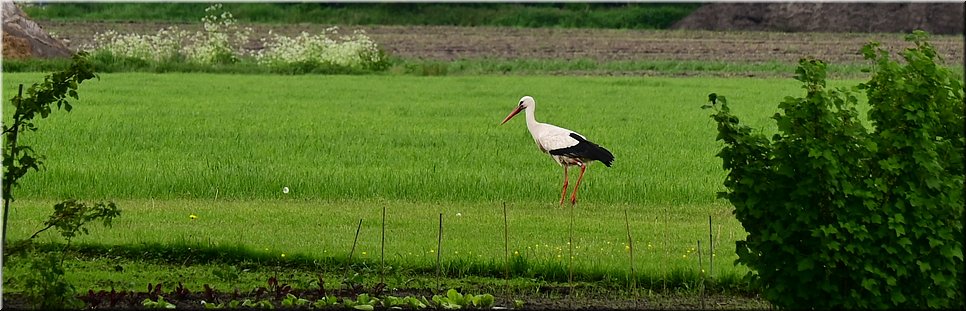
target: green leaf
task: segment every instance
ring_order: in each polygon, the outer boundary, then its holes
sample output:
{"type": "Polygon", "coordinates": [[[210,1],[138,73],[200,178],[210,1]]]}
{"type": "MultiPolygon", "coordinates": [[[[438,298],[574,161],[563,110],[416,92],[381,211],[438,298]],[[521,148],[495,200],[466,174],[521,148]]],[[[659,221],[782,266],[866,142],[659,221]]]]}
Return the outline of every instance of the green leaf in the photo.
{"type": "Polygon", "coordinates": [[[220,304],[210,303],[203,301],[201,303],[205,309],[222,309],[224,306],[224,304],[220,304]]]}
{"type": "Polygon", "coordinates": [[[463,295],[454,289],[449,289],[447,292],[447,297],[450,303],[456,304],[461,306],[466,305],[465,300],[463,295]]]}
{"type": "Polygon", "coordinates": [[[894,226],[893,228],[896,234],[896,237],[901,237],[906,234],[905,230],[905,226],[899,225],[898,226],[894,226]]]}
{"type": "Polygon", "coordinates": [[[476,296],[481,299],[479,299],[479,304],[476,304],[476,306],[484,308],[489,308],[493,306],[495,302],[495,297],[491,294],[485,294],[476,296]]]}
{"type": "Polygon", "coordinates": [[[312,305],[313,307],[318,308],[324,308],[330,304],[326,298],[324,297],[322,297],[314,302],[312,305]]]}
{"type": "Polygon", "coordinates": [[[245,299],[245,300],[241,302],[241,306],[248,307],[256,307],[257,305],[257,304],[249,299],[245,299]]]}
{"type": "Polygon", "coordinates": [[[901,246],[907,247],[912,245],[912,244],[911,240],[907,237],[904,236],[898,239],[897,244],[899,244],[901,246]]]}
{"type": "Polygon", "coordinates": [[[811,258],[805,257],[798,260],[798,271],[805,271],[810,270],[814,267],[814,263],[811,258]]]}
{"type": "Polygon", "coordinates": [[[861,286],[868,291],[875,291],[875,288],[878,284],[878,282],[872,279],[863,279],[861,282],[861,286]]]}
{"type": "Polygon", "coordinates": [[[903,215],[901,214],[896,214],[892,216],[895,222],[899,224],[903,224],[905,223],[905,219],[903,215]]]}

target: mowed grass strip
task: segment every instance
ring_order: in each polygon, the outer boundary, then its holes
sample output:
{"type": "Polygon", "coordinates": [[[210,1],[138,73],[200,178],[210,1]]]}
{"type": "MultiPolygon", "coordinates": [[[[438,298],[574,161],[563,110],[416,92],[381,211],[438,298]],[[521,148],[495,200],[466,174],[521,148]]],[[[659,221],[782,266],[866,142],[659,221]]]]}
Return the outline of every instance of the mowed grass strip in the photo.
{"type": "MultiPolygon", "coordinates": [[[[448,274],[453,277],[471,275],[504,276],[503,206],[485,203],[440,204],[378,200],[337,202],[284,199],[241,201],[197,199],[174,200],[118,200],[123,212],[110,229],[92,223],[90,235],[75,238],[71,243],[79,247],[86,245],[136,246],[141,245],[187,245],[191,248],[232,250],[221,255],[226,263],[243,261],[249,257],[276,263],[307,258],[324,263],[344,263],[352,247],[357,224],[363,220],[352,261],[379,271],[382,207],[387,209],[385,256],[388,265],[433,274],[438,252],[448,274]],[[442,247],[436,247],[440,213],[443,217],[442,247]]],[[[726,206],[720,204],[663,206],[579,203],[574,212],[573,264],[577,281],[625,280],[629,272],[630,252],[623,216],[626,209],[633,239],[635,276],[644,282],[672,278],[672,284],[695,280],[702,268],[710,276],[733,280],[748,270],[735,264],[735,241],[745,234],[726,206]],[[714,230],[714,255],[709,254],[708,217],[714,230]],[[698,257],[697,240],[702,240],[702,263],[698,257]],[[708,271],[710,255],[714,257],[714,271],[708,271]]],[[[566,281],[570,254],[568,242],[569,210],[544,203],[512,204],[507,205],[509,249],[514,277],[537,277],[559,282],[566,281]]],[[[24,239],[40,229],[55,202],[46,200],[21,200],[11,214],[10,239],[24,239]]],[[[179,264],[206,260],[202,257],[150,254],[150,247],[135,258],[155,258],[179,264]]],[[[41,233],[37,240],[42,243],[64,243],[56,231],[41,233]]],[[[324,267],[328,271],[342,271],[340,265],[324,267]]],[[[119,253],[106,251],[105,258],[115,258],[119,253]]]]}
{"type": "MultiPolygon", "coordinates": [[[[600,204],[664,205],[712,204],[723,178],[713,122],[699,107],[711,91],[728,96],[742,120],[765,131],[774,131],[769,119],[782,97],[802,93],[797,83],[790,79],[603,77],[513,77],[303,76],[111,73],[81,85],[72,113],[55,112],[50,118],[36,122],[41,131],[22,135],[23,142],[47,157],[44,172],[27,174],[13,194],[18,198],[43,199],[239,199],[244,200],[305,199],[342,200],[381,199],[423,202],[555,203],[559,198],[562,169],[536,148],[521,119],[498,125],[523,94],[536,97],[538,120],[576,130],[616,154],[613,168],[592,164],[581,187],[581,202],[600,204]]],[[[41,73],[4,75],[4,98],[12,97],[18,83],[28,84],[41,80],[41,73]]],[[[9,120],[13,108],[5,101],[4,118],[9,120]]]]}

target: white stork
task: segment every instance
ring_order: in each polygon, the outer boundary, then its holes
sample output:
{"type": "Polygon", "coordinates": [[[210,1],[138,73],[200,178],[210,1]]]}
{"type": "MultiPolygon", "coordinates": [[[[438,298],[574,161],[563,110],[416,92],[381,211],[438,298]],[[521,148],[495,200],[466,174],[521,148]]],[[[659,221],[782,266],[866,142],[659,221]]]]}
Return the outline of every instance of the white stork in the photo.
{"type": "Polygon", "coordinates": [[[610,167],[614,157],[608,150],[588,140],[583,136],[573,131],[549,124],[537,122],[534,115],[535,107],[535,100],[529,96],[525,96],[520,99],[518,106],[500,123],[504,124],[521,111],[526,111],[526,124],[529,131],[540,150],[548,155],[563,167],[564,179],[560,203],[562,205],[566,196],[568,184],[568,167],[573,166],[579,166],[581,171],[570,199],[571,204],[575,204],[577,192],[588,163],[594,160],[599,161],[610,167]]]}

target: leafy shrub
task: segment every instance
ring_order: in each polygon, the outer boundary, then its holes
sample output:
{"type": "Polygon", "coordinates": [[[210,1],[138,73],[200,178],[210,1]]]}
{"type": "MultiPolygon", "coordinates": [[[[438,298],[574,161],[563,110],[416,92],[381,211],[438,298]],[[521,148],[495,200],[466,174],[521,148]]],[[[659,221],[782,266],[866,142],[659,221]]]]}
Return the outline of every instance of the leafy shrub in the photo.
{"type": "Polygon", "coordinates": [[[62,263],[62,254],[58,252],[31,252],[26,262],[27,266],[33,273],[26,274],[23,280],[25,289],[24,294],[29,302],[33,304],[34,308],[42,310],[77,309],[83,306],[80,300],[75,298],[76,290],[68,281],[65,276],[65,270],[62,263]]]}
{"type": "Polygon", "coordinates": [[[34,83],[23,94],[23,85],[21,84],[17,95],[11,98],[11,104],[14,108],[11,123],[2,123],[4,139],[2,154],[3,175],[2,182],[3,213],[2,226],[2,232],[3,244],[7,239],[7,221],[11,203],[14,199],[13,194],[13,187],[18,185],[19,179],[26,175],[30,169],[38,171],[43,164],[43,156],[37,154],[33,148],[23,144],[20,139],[23,133],[37,131],[39,127],[34,123],[38,116],[43,119],[48,117],[54,107],[70,112],[73,106],[69,103],[68,98],[78,99],[77,87],[83,82],[95,77],[93,68],[84,53],[73,55],[72,62],[67,69],[47,75],[42,83],[34,83]]]}
{"type": "Polygon", "coordinates": [[[935,63],[936,55],[924,32],[915,32],[906,39],[916,45],[902,53],[905,65],[890,59],[889,53],[872,42],[862,49],[864,56],[875,63],[872,78],[851,91],[864,90],[869,100],[872,129],[867,129],[858,119],[857,98],[847,89],[825,89],[825,63],[811,59],[802,60],[795,74],[807,93],[801,98],[787,97],[778,105],[784,112],[775,114],[779,132],[771,140],[743,125],[730,112],[725,99],[710,94],[718,129],[718,138],[727,144],[719,153],[725,169],[730,171],[724,183],[728,190],[719,194],[735,205],[735,214],[750,235],[737,243],[738,262],[752,267],[751,280],[762,288],[763,296],[781,308],[856,308],[962,308],[964,304],[963,210],[964,198],[964,123],[963,82],[935,63]]]}
{"type": "Polygon", "coordinates": [[[114,218],[120,215],[120,211],[114,202],[99,202],[91,205],[71,199],[54,205],[54,212],[45,223],[46,227],[33,234],[31,238],[35,237],[40,233],[51,228],[56,228],[69,243],[75,236],[88,234],[89,230],[85,227],[88,223],[100,220],[104,227],[110,227],[114,218]]]}

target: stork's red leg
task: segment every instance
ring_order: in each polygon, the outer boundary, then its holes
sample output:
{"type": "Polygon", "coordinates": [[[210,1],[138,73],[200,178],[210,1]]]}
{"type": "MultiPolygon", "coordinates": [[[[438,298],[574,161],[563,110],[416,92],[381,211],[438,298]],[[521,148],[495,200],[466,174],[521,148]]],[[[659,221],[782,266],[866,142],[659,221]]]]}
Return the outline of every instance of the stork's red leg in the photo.
{"type": "Polygon", "coordinates": [[[562,205],[566,196],[567,189],[568,185],[568,168],[565,164],[563,167],[564,171],[564,179],[563,183],[562,192],[559,205],[562,205]]]}
{"type": "Polygon", "coordinates": [[[581,182],[585,172],[586,166],[584,163],[580,163],[580,167],[581,169],[580,174],[576,183],[571,197],[571,201],[572,205],[575,204],[578,190],[580,183],[581,182]]]}

